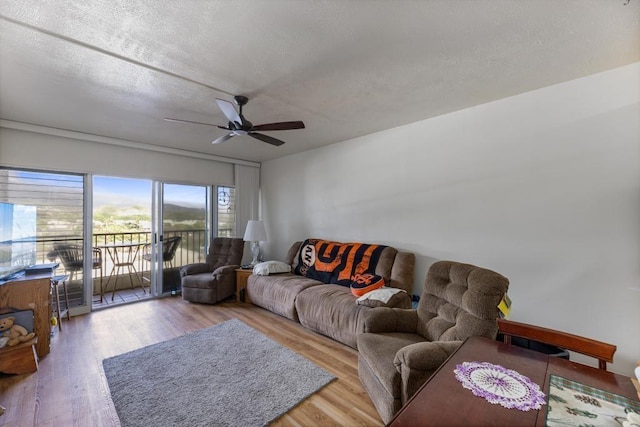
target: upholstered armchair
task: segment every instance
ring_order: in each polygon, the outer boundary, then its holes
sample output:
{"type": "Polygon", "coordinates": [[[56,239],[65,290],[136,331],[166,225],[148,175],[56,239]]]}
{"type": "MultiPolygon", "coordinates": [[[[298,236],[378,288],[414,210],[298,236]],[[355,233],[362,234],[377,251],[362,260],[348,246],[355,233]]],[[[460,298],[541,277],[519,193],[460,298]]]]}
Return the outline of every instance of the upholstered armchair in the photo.
{"type": "Polygon", "coordinates": [[[471,265],[448,261],[441,261],[433,264],[429,269],[420,301],[416,309],[375,308],[364,313],[365,333],[357,336],[359,377],[364,388],[368,393],[383,421],[387,424],[397,412],[438,368],[469,336],[478,335],[495,339],[497,332],[498,305],[508,289],[508,280],[498,273],[471,265]]]}
{"type": "Polygon", "coordinates": [[[235,270],[240,267],[245,242],[240,238],[214,238],[206,258],[206,263],[196,263],[183,266],[180,270],[183,300],[201,303],[213,304],[229,297],[235,293],[236,285],[236,275],[235,270]]]}

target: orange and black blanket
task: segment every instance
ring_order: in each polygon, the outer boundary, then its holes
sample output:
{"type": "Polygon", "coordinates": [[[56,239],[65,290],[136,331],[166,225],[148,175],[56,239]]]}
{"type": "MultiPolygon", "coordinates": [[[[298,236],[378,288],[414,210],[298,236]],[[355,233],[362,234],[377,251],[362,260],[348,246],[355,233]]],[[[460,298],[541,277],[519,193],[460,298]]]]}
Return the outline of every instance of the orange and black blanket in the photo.
{"type": "Polygon", "coordinates": [[[303,243],[299,252],[297,266],[294,273],[327,283],[349,286],[356,275],[363,274],[375,274],[375,269],[381,254],[387,246],[356,243],[342,243],[316,239],[307,239],[303,243]]]}

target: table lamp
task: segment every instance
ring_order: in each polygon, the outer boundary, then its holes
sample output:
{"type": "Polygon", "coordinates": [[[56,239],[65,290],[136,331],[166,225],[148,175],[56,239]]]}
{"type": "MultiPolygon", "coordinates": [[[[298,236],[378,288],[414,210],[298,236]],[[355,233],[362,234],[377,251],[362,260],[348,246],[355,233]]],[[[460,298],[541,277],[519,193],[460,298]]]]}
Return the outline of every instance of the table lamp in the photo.
{"type": "Polygon", "coordinates": [[[259,220],[249,220],[246,228],[244,236],[244,240],[252,242],[251,245],[251,250],[253,257],[251,264],[253,266],[259,263],[260,248],[259,241],[267,241],[266,233],[263,221],[259,220]]]}

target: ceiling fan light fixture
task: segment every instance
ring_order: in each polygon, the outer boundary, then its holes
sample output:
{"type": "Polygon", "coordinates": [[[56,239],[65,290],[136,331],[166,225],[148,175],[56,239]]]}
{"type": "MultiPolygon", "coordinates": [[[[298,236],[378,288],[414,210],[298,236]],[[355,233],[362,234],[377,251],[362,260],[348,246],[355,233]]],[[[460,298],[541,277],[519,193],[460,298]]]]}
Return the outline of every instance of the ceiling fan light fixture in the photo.
{"type": "Polygon", "coordinates": [[[285,130],[304,129],[306,125],[301,121],[280,122],[255,125],[255,126],[242,115],[242,107],[248,102],[248,98],[244,96],[237,96],[233,99],[239,107],[239,113],[232,104],[228,101],[220,99],[216,99],[219,108],[228,120],[228,127],[206,123],[179,119],[165,118],[166,121],[188,123],[212,126],[230,131],[229,133],[216,139],[211,143],[216,144],[224,142],[233,137],[238,136],[250,136],[263,142],[276,146],[284,145],[284,141],[256,132],[257,131],[276,131],[285,130]]]}

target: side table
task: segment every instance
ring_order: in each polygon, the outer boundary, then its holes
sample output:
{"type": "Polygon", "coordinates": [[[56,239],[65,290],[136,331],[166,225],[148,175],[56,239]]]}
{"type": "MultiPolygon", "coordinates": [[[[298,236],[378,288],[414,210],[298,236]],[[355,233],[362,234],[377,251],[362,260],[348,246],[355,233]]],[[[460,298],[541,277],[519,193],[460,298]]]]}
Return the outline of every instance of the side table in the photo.
{"type": "Polygon", "coordinates": [[[236,301],[249,303],[251,302],[247,291],[247,284],[248,278],[252,273],[253,269],[244,269],[240,268],[235,270],[236,272],[236,301]]]}

